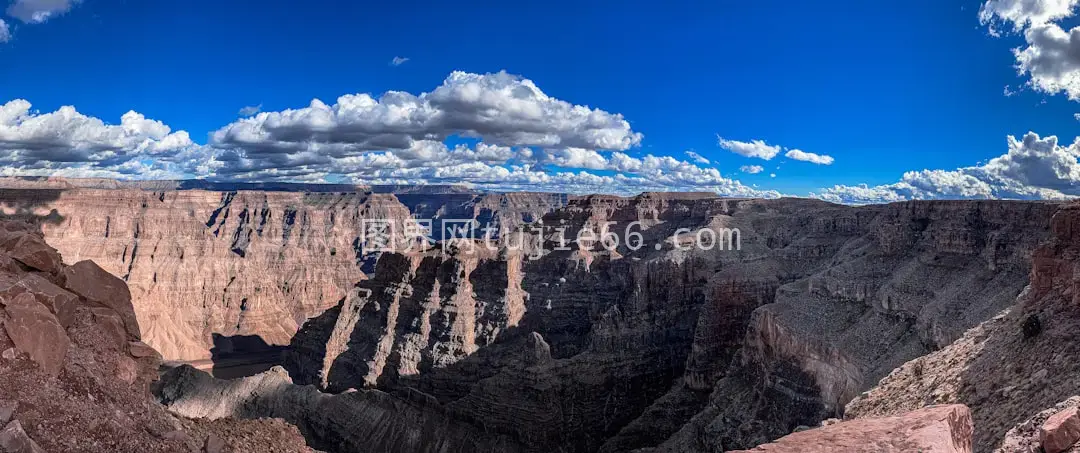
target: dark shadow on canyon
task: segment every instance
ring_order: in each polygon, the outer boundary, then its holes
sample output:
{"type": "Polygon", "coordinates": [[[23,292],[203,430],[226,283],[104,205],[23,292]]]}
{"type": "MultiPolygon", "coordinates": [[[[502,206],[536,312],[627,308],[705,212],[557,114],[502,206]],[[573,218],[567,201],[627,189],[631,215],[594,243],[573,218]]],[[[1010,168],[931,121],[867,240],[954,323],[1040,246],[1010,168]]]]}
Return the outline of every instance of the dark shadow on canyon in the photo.
{"type": "Polygon", "coordinates": [[[63,222],[65,217],[52,207],[47,213],[43,211],[50,203],[59,199],[62,190],[58,189],[0,189],[0,219],[19,221],[36,224],[46,223],[55,225],[63,222]]]}
{"type": "Polygon", "coordinates": [[[241,335],[227,336],[214,333],[213,338],[213,347],[211,351],[212,368],[210,372],[214,377],[222,379],[232,379],[256,375],[282,363],[282,355],[287,348],[282,346],[270,345],[258,335],[241,335]]]}

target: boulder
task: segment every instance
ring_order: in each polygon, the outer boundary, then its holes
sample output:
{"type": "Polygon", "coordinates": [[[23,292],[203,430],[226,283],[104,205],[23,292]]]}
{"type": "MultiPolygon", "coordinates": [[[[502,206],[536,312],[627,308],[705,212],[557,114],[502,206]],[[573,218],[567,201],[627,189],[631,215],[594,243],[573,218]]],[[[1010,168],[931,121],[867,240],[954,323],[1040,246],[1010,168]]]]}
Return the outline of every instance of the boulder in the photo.
{"type": "Polygon", "coordinates": [[[63,327],[68,327],[74,322],[75,312],[79,302],[79,297],[61,288],[39,274],[29,273],[16,280],[6,276],[7,280],[13,281],[0,283],[0,299],[7,298],[12,298],[23,292],[29,292],[41,303],[48,307],[50,311],[56,315],[63,327]]]}
{"type": "Polygon", "coordinates": [[[159,360],[161,360],[161,356],[159,352],[152,347],[141,341],[131,341],[129,344],[129,353],[132,357],[136,358],[155,357],[159,360]]]}
{"type": "Polygon", "coordinates": [[[23,233],[21,237],[15,244],[8,253],[11,258],[31,268],[52,274],[57,273],[61,267],[62,261],[60,254],[55,250],[47,245],[43,238],[35,234],[29,233],[23,233]]]}
{"type": "Polygon", "coordinates": [[[0,433],[0,453],[46,453],[23,429],[19,420],[9,422],[4,429],[0,433]]]}
{"type": "Polygon", "coordinates": [[[225,453],[225,442],[220,437],[215,434],[211,433],[206,440],[203,450],[204,453],[225,453]]]}
{"type": "Polygon", "coordinates": [[[1040,437],[1041,445],[1045,453],[1060,453],[1069,449],[1080,440],[1080,410],[1076,407],[1070,407],[1051,416],[1040,427],[1040,437]]]}
{"type": "Polygon", "coordinates": [[[11,400],[0,400],[0,425],[6,425],[12,418],[14,414],[17,407],[17,401],[11,400]]]}
{"type": "Polygon", "coordinates": [[[91,301],[99,303],[116,311],[122,317],[126,331],[136,339],[141,339],[139,327],[131,300],[130,292],[125,282],[104,270],[92,261],[85,260],[63,269],[64,284],[65,288],[91,301]]]}
{"type": "Polygon", "coordinates": [[[70,343],[68,336],[56,316],[36,300],[34,296],[24,292],[8,302],[4,308],[9,318],[4,321],[4,329],[14,343],[17,350],[27,353],[33,361],[37,362],[47,375],[56,376],[62,368],[70,343]]]}
{"type": "Polygon", "coordinates": [[[892,417],[856,419],[791,434],[775,441],[743,452],[796,453],[829,453],[841,451],[872,451],[880,453],[922,452],[927,453],[970,453],[972,449],[973,424],[970,412],[965,405],[943,405],[929,407],[892,417]]]}

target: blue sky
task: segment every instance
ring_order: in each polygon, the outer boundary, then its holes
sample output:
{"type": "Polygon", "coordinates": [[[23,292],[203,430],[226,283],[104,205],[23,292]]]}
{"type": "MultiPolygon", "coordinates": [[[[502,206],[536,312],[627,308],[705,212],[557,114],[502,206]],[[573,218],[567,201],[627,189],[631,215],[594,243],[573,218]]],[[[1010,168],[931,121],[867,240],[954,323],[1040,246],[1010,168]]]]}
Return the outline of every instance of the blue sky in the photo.
{"type": "MultiPolygon", "coordinates": [[[[241,107],[255,106],[268,113],[307,107],[314,97],[332,106],[341,95],[398,91],[419,95],[441,86],[454,70],[482,76],[501,72],[532,81],[547,97],[621,116],[641,139],[626,147],[583,146],[607,159],[615,151],[636,159],[668,156],[717,172],[724,179],[663,179],[672,166],[627,173],[612,166],[559,164],[556,158],[573,136],[547,149],[530,141],[491,138],[482,133],[440,129],[435,140],[449,145],[487,143],[530,149],[533,157],[484,161],[490,166],[530,165],[531,171],[589,173],[606,179],[622,172],[637,182],[656,179],[673,189],[757,190],[796,195],[820,194],[835,186],[885,187],[884,199],[972,197],[1039,198],[1075,195],[1058,154],[1071,155],[1080,105],[1069,99],[1069,60],[1051,73],[1066,84],[1040,88],[1044,65],[1019,74],[1013,49],[1040,45],[1024,34],[1050,25],[1066,31],[1075,26],[1076,0],[918,0],[907,2],[816,1],[616,2],[381,2],[307,1],[303,2],[229,1],[149,2],[109,0],[9,0],[0,50],[0,104],[21,98],[33,106],[20,119],[10,120],[7,146],[0,117],[0,153],[8,149],[7,174],[113,175],[130,178],[173,174],[224,179],[264,179],[452,182],[458,173],[435,175],[434,171],[348,174],[318,168],[326,160],[306,159],[304,171],[265,173],[265,168],[290,159],[251,164],[266,148],[234,140],[214,141],[210,134],[238,120],[241,107]],[[103,145],[72,139],[48,145],[72,148],[44,155],[26,149],[30,116],[52,114],[70,104],[83,116],[116,126],[129,110],[190,135],[190,146],[213,150],[156,153],[124,148],[142,139],[163,140],[152,132],[103,145]],[[986,169],[909,182],[913,187],[893,187],[908,171],[968,168],[1010,153],[1009,134],[1021,145],[1030,130],[1040,135],[1029,143],[1045,155],[1044,167],[986,169]],[[718,146],[718,137],[739,142],[758,140],[782,147],[773,159],[748,158],[718,146]],[[180,160],[244,161],[244,171],[194,171],[180,160]],[[790,148],[834,158],[828,166],[783,157],[790,148]],[[104,147],[123,147],[105,158],[94,155],[104,147]],[[686,150],[702,155],[710,164],[696,164],[686,150]],[[1031,176],[1049,172],[1059,177],[1048,182],[1031,176]],[[739,170],[753,164],[764,168],[755,175],[739,170]],[[126,168],[117,168],[117,154],[131,159],[126,168]],[[943,191],[921,186],[919,182],[948,185],[943,191]]],[[[550,183],[588,191],[606,184],[522,178],[521,185],[550,183]]],[[[397,157],[394,151],[364,145],[348,154],[397,157]]],[[[37,124],[33,136],[78,137],[78,130],[42,132],[37,124]]],[[[838,200],[861,201],[840,189],[838,200]]],[[[657,187],[629,182],[628,189],[657,187]]],[[[348,165],[376,165],[359,159],[348,165]]]]}

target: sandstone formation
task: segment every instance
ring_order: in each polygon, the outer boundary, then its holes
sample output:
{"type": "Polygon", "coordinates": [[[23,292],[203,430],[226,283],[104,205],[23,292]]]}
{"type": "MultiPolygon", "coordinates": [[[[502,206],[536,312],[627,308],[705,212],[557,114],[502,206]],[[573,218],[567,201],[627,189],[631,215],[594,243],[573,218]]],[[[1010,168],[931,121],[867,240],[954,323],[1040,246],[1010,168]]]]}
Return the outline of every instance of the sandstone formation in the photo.
{"type": "Polygon", "coordinates": [[[1039,428],[1048,417],[1077,404],[1073,396],[1080,393],[1080,385],[1075,378],[1080,369],[1080,343],[1078,339],[1080,320],[1076,275],[1080,250],[1080,205],[1073,204],[1061,208],[1053,218],[1052,235],[1034,254],[1030,286],[1016,299],[1016,304],[968,332],[948,347],[907,363],[884,378],[875,388],[850,403],[846,415],[850,417],[878,416],[899,413],[928,404],[963,403],[971,408],[975,426],[975,451],[1024,452],[1039,449],[1039,428]]]}
{"type": "Polygon", "coordinates": [[[181,452],[202,451],[212,434],[221,452],[310,452],[298,431],[278,420],[224,420],[220,423],[176,418],[150,399],[149,384],[156,379],[161,355],[142,342],[125,283],[86,260],[72,266],[63,266],[60,255],[46,245],[40,232],[31,224],[9,221],[0,223],[0,406],[0,451],[21,453],[106,451],[113,452],[181,452]]]}
{"type": "Polygon", "coordinates": [[[1055,204],[1004,202],[917,202],[855,208],[807,200],[722,200],[711,196],[648,194],[633,198],[599,196],[571,198],[569,205],[542,218],[546,225],[568,225],[571,232],[586,225],[639,222],[647,248],[554,250],[553,235],[544,234],[548,253],[536,260],[509,254],[386,254],[371,279],[361,282],[352,296],[308,323],[295,339],[286,364],[296,381],[338,391],[353,387],[422,392],[434,398],[455,417],[517,440],[534,451],[624,451],[649,447],[662,451],[712,451],[752,447],[843,412],[844,405],[899,364],[947,345],[973,326],[1010,304],[1027,282],[1029,253],[1045,236],[1055,204]],[[673,250],[675,242],[689,240],[678,228],[739,228],[742,250],[673,250]],[[499,313],[520,313],[517,300],[523,300],[525,314],[484,319],[492,307],[499,313]]]}
{"type": "MultiPolygon", "coordinates": [[[[135,312],[145,341],[171,360],[198,360],[244,348],[243,339],[257,337],[266,345],[287,345],[301,324],[340,302],[355,283],[365,278],[377,256],[361,231],[365,221],[384,219],[392,223],[397,242],[405,241],[414,212],[438,221],[444,218],[479,219],[510,227],[534,219],[561,205],[566,197],[555,194],[528,194],[484,195],[453,188],[434,188],[426,191],[404,190],[409,206],[382,188],[346,186],[270,186],[283,191],[179,190],[188,187],[260,188],[265,186],[194,184],[168,181],[131,183],[102,180],[28,179],[8,178],[0,180],[0,204],[8,214],[39,215],[47,242],[58,249],[70,264],[89,259],[128,284],[135,304],[135,312]]],[[[36,250],[21,247],[25,260],[49,259],[36,250]]]]}
{"type": "Polygon", "coordinates": [[[928,453],[971,453],[972,422],[970,413],[964,405],[947,405],[930,407],[892,417],[858,419],[791,434],[774,442],[736,453],[760,452],[765,453],[831,453],[841,451],[888,453],[919,452],[928,453]]]}

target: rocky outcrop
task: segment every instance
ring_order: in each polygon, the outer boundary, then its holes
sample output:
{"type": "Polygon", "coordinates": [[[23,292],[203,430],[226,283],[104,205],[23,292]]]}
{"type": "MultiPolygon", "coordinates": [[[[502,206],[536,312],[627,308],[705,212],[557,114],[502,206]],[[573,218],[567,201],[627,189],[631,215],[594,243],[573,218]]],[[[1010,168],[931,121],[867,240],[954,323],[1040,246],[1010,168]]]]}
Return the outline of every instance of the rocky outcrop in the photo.
{"type": "MultiPolygon", "coordinates": [[[[387,220],[398,244],[412,240],[413,218],[433,219],[437,228],[445,218],[492,220],[507,228],[536,219],[565,202],[565,197],[557,194],[484,195],[456,188],[417,190],[413,188],[299,185],[236,185],[162,181],[133,183],[102,180],[26,179],[0,178],[0,204],[9,213],[38,214],[47,241],[61,252],[69,264],[89,259],[127,283],[143,338],[170,360],[192,361],[211,358],[213,349],[232,351],[243,349],[244,344],[234,341],[257,336],[266,346],[286,345],[304,322],[341,302],[352,286],[371,272],[378,253],[364,232],[365,222],[387,220]],[[405,203],[388,190],[399,191],[405,203]]],[[[17,249],[26,256],[14,257],[41,267],[60,262],[50,255],[24,245],[17,249]]]]}
{"type": "Polygon", "coordinates": [[[919,452],[932,453],[971,453],[973,426],[969,410],[962,404],[930,407],[892,417],[858,419],[791,434],[771,443],[762,445],[752,449],[733,453],[765,452],[776,453],[829,453],[841,451],[871,451],[883,453],[919,452]]]}
{"type": "Polygon", "coordinates": [[[1076,300],[1076,257],[1080,255],[1080,228],[1080,205],[1073,204],[1061,208],[1053,218],[1051,237],[1034,252],[1030,286],[1015,300],[1015,305],[967,332],[951,345],[899,367],[882,380],[872,390],[848,404],[846,415],[850,417],[881,416],[909,410],[928,404],[963,403],[971,408],[975,425],[975,451],[1028,451],[1043,420],[1067,407],[1046,410],[1080,392],[1075,376],[1080,370],[1080,343],[1077,338],[1080,314],[1076,300]]]}
{"type": "Polygon", "coordinates": [[[204,421],[178,419],[153,402],[147,387],[156,379],[161,356],[142,341],[125,284],[87,260],[70,267],[63,265],[56,251],[48,247],[35,225],[9,221],[0,224],[0,384],[0,451],[24,453],[102,451],[125,452],[179,452],[202,451],[212,433],[219,451],[267,452],[309,451],[298,431],[278,421],[229,420],[217,425],[204,421]],[[28,249],[36,251],[32,256],[52,258],[44,260],[26,259],[28,249]]]}

